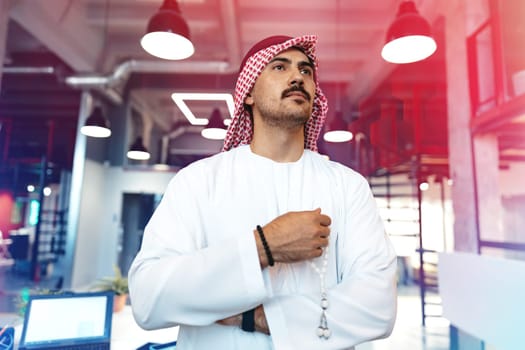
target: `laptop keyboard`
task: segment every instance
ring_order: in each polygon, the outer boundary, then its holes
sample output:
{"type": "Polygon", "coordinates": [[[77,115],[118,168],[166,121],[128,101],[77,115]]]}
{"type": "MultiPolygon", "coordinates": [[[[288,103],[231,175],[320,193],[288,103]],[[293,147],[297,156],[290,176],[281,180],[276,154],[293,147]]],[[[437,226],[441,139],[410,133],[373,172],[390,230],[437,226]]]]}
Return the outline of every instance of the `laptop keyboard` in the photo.
{"type": "Polygon", "coordinates": [[[60,346],[59,350],[109,350],[110,348],[109,344],[82,344],[80,345],[69,346],[61,347],[60,346]]]}

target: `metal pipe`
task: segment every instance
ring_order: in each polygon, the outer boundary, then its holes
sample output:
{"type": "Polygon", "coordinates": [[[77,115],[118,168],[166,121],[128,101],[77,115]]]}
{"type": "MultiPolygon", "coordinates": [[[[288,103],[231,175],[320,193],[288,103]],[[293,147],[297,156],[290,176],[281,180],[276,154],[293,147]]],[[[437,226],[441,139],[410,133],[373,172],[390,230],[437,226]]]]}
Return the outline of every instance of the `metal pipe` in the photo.
{"type": "MultiPolygon", "coordinates": [[[[122,104],[122,98],[119,93],[110,87],[106,87],[108,79],[105,77],[101,77],[97,80],[96,76],[85,77],[91,80],[92,84],[85,84],[85,86],[89,86],[93,89],[97,90],[115,104],[122,104]]],[[[20,75],[27,74],[56,74],[57,70],[55,67],[51,66],[34,67],[28,66],[5,66],[0,70],[4,74],[16,74],[20,75]]],[[[81,84],[73,84],[72,87],[85,87],[81,84]]],[[[66,80],[67,83],[67,77],[66,80]]]]}
{"type": "Polygon", "coordinates": [[[55,67],[51,66],[34,67],[28,66],[3,66],[1,70],[2,74],[54,74],[55,72],[55,67]]]}
{"type": "Polygon", "coordinates": [[[220,74],[229,74],[237,71],[229,63],[222,61],[183,62],[161,61],[142,61],[133,59],[125,62],[116,67],[112,74],[106,75],[79,75],[67,77],[64,81],[69,85],[75,87],[114,87],[126,80],[132,72],[151,73],[197,73],[220,74]]]}

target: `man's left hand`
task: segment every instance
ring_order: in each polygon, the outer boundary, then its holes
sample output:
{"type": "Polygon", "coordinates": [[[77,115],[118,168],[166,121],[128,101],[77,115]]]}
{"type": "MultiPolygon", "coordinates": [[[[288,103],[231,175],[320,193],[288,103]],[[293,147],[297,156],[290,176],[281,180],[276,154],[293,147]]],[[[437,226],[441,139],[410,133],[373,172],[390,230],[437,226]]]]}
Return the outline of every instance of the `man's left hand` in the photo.
{"type": "MultiPolygon", "coordinates": [[[[255,331],[263,333],[268,335],[270,334],[265,315],[262,305],[257,306],[255,309],[254,317],[255,321],[255,331]]],[[[218,321],[216,323],[223,325],[230,326],[241,327],[242,323],[242,314],[237,314],[239,315],[234,315],[218,321]]]]}

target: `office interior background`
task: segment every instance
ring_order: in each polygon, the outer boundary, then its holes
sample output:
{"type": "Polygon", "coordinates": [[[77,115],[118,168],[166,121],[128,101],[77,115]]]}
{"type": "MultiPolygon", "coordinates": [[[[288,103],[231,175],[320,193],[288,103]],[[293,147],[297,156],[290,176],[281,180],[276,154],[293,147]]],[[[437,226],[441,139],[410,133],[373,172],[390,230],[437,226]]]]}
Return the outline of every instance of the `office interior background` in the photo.
{"type": "MultiPolygon", "coordinates": [[[[368,178],[398,255],[400,288],[413,287],[418,301],[417,324],[425,330],[437,317],[447,323],[447,349],[519,349],[524,346],[525,296],[525,62],[525,2],[518,0],[418,0],[411,2],[428,25],[437,48],[428,58],[412,63],[388,63],[381,54],[389,30],[406,1],[311,0],[269,1],[235,0],[178,0],[179,13],[187,24],[195,52],[190,57],[174,59],[155,58],[140,45],[151,17],[160,9],[161,0],[0,0],[0,261],[3,284],[2,297],[7,299],[15,288],[44,283],[69,290],[84,288],[100,277],[113,274],[113,266],[119,266],[125,275],[139,246],[144,227],[171,178],[183,166],[220,151],[223,140],[204,138],[202,131],[212,124],[212,116],[221,122],[216,128],[225,129],[232,112],[231,97],[242,57],[252,44],[269,35],[318,34],[319,80],[331,106],[325,131],[341,130],[352,133],[344,142],[319,141],[319,152],[358,171],[368,178]],[[104,139],[85,136],[80,129],[94,116],[106,122],[112,134],[104,139]],[[137,145],[150,156],[146,159],[130,159],[127,152],[137,145]]],[[[404,50],[420,51],[422,46],[404,50]]]]}

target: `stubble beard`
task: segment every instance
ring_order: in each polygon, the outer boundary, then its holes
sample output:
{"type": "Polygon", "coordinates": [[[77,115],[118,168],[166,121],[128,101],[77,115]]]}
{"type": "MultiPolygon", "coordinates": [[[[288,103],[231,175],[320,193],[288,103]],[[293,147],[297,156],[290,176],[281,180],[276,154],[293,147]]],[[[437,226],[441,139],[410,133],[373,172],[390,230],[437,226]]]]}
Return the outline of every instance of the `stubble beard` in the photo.
{"type": "Polygon", "coordinates": [[[309,118],[309,113],[305,111],[299,110],[288,110],[280,111],[265,105],[259,108],[261,118],[263,122],[269,126],[283,129],[290,130],[296,129],[305,125],[309,118]]]}

